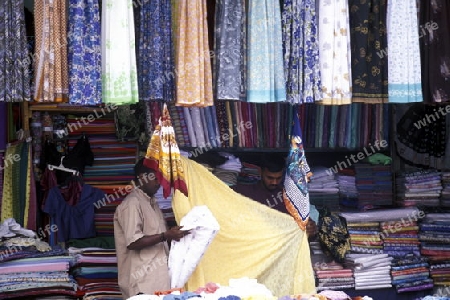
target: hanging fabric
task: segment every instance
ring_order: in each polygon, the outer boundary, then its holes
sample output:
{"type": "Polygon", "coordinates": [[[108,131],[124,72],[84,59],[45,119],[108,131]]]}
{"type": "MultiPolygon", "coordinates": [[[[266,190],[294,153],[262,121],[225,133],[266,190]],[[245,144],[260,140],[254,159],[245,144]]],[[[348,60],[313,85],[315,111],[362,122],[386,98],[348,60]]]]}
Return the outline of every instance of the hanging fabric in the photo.
{"type": "Polygon", "coordinates": [[[417,13],[416,0],[401,0],[397,1],[388,1],[387,8],[388,70],[389,81],[388,85],[389,103],[396,103],[422,102],[421,68],[417,13]]]}
{"type": "Polygon", "coordinates": [[[450,102],[450,7],[450,2],[443,0],[435,0],[433,1],[420,1],[419,12],[419,39],[421,55],[422,71],[422,86],[424,101],[428,103],[435,102],[450,102]]]}
{"type": "Polygon", "coordinates": [[[282,18],[284,66],[285,73],[287,101],[293,104],[298,104],[312,102],[322,99],[319,60],[319,48],[317,23],[315,1],[311,0],[285,0],[283,6],[282,18]]]}
{"type": "Polygon", "coordinates": [[[117,105],[128,104],[132,104],[138,102],[138,85],[136,60],[135,37],[132,0],[105,1],[102,6],[101,30],[102,44],[101,43],[102,51],[101,55],[102,59],[102,91],[104,103],[112,103],[117,105]]]}
{"type": "Polygon", "coordinates": [[[25,26],[24,5],[23,0],[4,0],[0,6],[0,65],[2,66],[0,69],[0,102],[11,102],[30,101],[30,88],[29,67],[31,63],[27,45],[25,26]]]}
{"type": "Polygon", "coordinates": [[[323,98],[318,104],[337,105],[350,104],[352,99],[351,68],[350,40],[348,2],[344,0],[319,0],[319,45],[320,43],[319,58],[323,98]]]}
{"type": "Polygon", "coordinates": [[[200,0],[181,0],[177,2],[176,13],[176,41],[175,46],[176,52],[175,65],[177,74],[176,89],[176,104],[180,106],[196,106],[200,107],[213,105],[212,80],[212,74],[210,58],[211,54],[208,43],[207,8],[206,1],[200,0]]]}
{"type": "Polygon", "coordinates": [[[101,59],[100,16],[98,0],[70,0],[69,5],[69,28],[68,53],[69,75],[69,101],[71,104],[84,105],[97,105],[102,103],[101,82],[101,59]]]}
{"type": "Polygon", "coordinates": [[[351,46],[352,68],[352,100],[355,102],[378,103],[384,103],[388,101],[388,66],[387,45],[386,13],[387,5],[385,0],[372,0],[366,1],[352,0],[349,2],[350,12],[351,46]]]}
{"type": "Polygon", "coordinates": [[[245,1],[220,0],[216,2],[215,21],[215,33],[214,37],[215,41],[214,72],[215,98],[222,100],[245,100],[245,92],[246,87],[245,82],[246,68],[245,64],[246,56],[246,16],[245,1]]]}
{"type": "Polygon", "coordinates": [[[283,63],[282,35],[281,24],[281,15],[280,4],[278,0],[250,0],[248,4],[248,22],[247,29],[248,35],[247,39],[248,43],[247,56],[247,101],[262,103],[282,101],[286,101],[286,93],[283,63]]]}
{"type": "Polygon", "coordinates": [[[34,2],[35,30],[35,53],[33,57],[34,67],[34,100],[37,102],[67,102],[68,94],[68,82],[67,39],[68,41],[66,26],[67,22],[66,15],[66,0],[39,0],[34,2]]]}
{"type": "Polygon", "coordinates": [[[153,1],[143,1],[140,9],[139,32],[138,61],[139,99],[145,101],[156,100],[168,102],[174,100],[174,84],[176,77],[173,58],[171,4],[170,0],[155,0],[153,1]]]}

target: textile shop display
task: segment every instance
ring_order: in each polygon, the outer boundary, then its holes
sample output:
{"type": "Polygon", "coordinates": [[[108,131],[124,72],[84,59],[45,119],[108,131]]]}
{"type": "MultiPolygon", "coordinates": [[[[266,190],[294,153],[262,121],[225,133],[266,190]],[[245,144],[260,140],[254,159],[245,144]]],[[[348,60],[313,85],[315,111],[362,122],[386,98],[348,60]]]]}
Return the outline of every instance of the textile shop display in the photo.
{"type": "Polygon", "coordinates": [[[355,289],[358,290],[392,287],[391,278],[390,274],[392,257],[390,257],[386,254],[347,254],[346,256],[344,265],[352,269],[355,280],[355,289]]]}
{"type": "Polygon", "coordinates": [[[311,169],[312,175],[308,184],[309,195],[310,199],[310,203],[317,206],[324,206],[328,207],[332,211],[339,211],[339,187],[338,182],[334,173],[323,167],[317,166],[319,167],[312,167],[311,169]]]}
{"type": "MultiPolygon", "coordinates": [[[[31,97],[30,93],[30,82],[29,65],[31,64],[29,56],[26,33],[24,9],[24,0],[9,0],[2,2],[0,9],[0,41],[0,65],[2,65],[0,72],[0,102],[13,102],[30,101],[31,97]]],[[[7,119],[1,118],[5,121],[7,119]]]]}
{"type": "Polygon", "coordinates": [[[430,290],[433,286],[433,281],[430,277],[429,266],[427,259],[425,257],[409,256],[404,256],[404,257],[395,259],[392,261],[391,268],[392,283],[395,287],[398,293],[413,291],[424,290],[430,290]]]}
{"type": "Polygon", "coordinates": [[[136,60],[134,23],[133,14],[133,7],[129,0],[119,0],[121,1],[108,2],[107,5],[102,5],[101,26],[101,46],[102,50],[101,54],[102,64],[102,99],[103,103],[110,103],[119,105],[124,104],[132,104],[138,102],[138,85],[136,60]]]}
{"type": "Polygon", "coordinates": [[[309,293],[314,292],[314,280],[311,262],[309,258],[309,248],[306,235],[300,230],[293,218],[233,192],[229,187],[203,167],[194,161],[181,157],[182,165],[186,175],[189,199],[177,190],[173,198],[173,207],[175,216],[178,221],[193,207],[197,205],[207,205],[220,225],[220,230],[208,248],[196,269],[188,281],[186,286],[187,290],[194,290],[210,281],[225,285],[230,278],[240,278],[246,276],[257,279],[261,283],[267,286],[274,295],[286,295],[304,292],[309,293]],[[294,280],[297,276],[301,276],[302,280],[294,280]],[[238,227],[240,235],[234,234],[238,227]],[[257,228],[251,224],[261,224],[257,228]],[[220,265],[216,264],[219,259],[220,265]]]}
{"type": "Polygon", "coordinates": [[[319,58],[318,21],[316,11],[316,1],[309,1],[292,0],[283,2],[282,13],[282,26],[283,48],[284,68],[286,84],[286,100],[292,104],[299,104],[320,101],[322,97],[321,75],[320,71],[319,58]]]}
{"type": "Polygon", "coordinates": [[[332,290],[343,290],[355,287],[355,280],[353,276],[353,270],[345,267],[339,263],[332,262],[330,263],[326,263],[318,264],[314,267],[315,275],[317,282],[317,291],[332,290]]]}
{"type": "Polygon", "coordinates": [[[68,58],[66,45],[68,40],[67,33],[67,13],[66,1],[61,0],[51,1],[35,1],[34,6],[35,42],[35,53],[33,57],[34,71],[33,85],[34,91],[34,101],[39,102],[67,102],[68,96],[68,58]]]}
{"type": "Polygon", "coordinates": [[[351,249],[352,253],[362,253],[383,254],[383,241],[380,236],[381,232],[380,226],[379,222],[363,222],[359,221],[357,222],[347,222],[347,226],[350,239],[351,249]]]}
{"type": "Polygon", "coordinates": [[[69,103],[80,105],[97,105],[102,103],[102,90],[101,43],[100,34],[101,30],[100,17],[100,9],[98,0],[73,0],[69,2],[68,13],[68,35],[70,38],[67,43],[68,47],[69,96],[69,103]]]}
{"type": "Polygon", "coordinates": [[[337,105],[350,104],[352,100],[352,79],[350,41],[349,14],[349,6],[346,0],[322,0],[318,2],[319,7],[318,20],[319,59],[322,89],[323,94],[320,103],[337,105]]]}
{"type": "Polygon", "coordinates": [[[420,171],[406,171],[396,175],[396,191],[397,195],[396,202],[399,206],[409,207],[407,206],[422,206],[435,207],[439,206],[441,193],[444,190],[441,182],[441,175],[439,172],[430,170],[422,170],[420,171]]]}
{"type": "Polygon", "coordinates": [[[354,165],[355,171],[355,181],[358,194],[358,207],[362,210],[388,206],[393,204],[392,181],[391,165],[371,164],[364,162],[359,162],[354,165]]]}
{"type": "Polygon", "coordinates": [[[382,231],[381,235],[383,242],[383,252],[395,258],[403,257],[410,255],[420,256],[419,227],[417,221],[410,221],[406,222],[400,221],[391,221],[387,222],[380,222],[380,228],[382,231]]]}

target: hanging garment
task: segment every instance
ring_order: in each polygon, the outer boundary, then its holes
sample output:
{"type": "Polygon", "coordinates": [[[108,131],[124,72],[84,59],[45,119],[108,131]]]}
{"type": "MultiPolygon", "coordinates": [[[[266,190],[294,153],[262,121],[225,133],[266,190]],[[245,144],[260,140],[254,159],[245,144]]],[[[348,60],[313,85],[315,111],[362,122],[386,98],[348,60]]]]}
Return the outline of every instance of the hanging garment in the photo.
{"type": "Polygon", "coordinates": [[[245,83],[246,37],[246,21],[245,0],[236,1],[226,0],[221,0],[216,2],[215,21],[215,44],[214,69],[215,74],[214,78],[215,98],[222,100],[244,100],[246,87],[245,83]]]}
{"type": "Polygon", "coordinates": [[[139,32],[138,61],[139,99],[145,101],[156,100],[168,102],[174,99],[173,91],[174,91],[176,75],[174,65],[172,38],[171,0],[158,0],[156,1],[143,1],[140,9],[139,32]]]}
{"type": "Polygon", "coordinates": [[[175,65],[177,74],[176,91],[176,105],[183,106],[209,106],[213,105],[212,81],[212,74],[210,58],[211,54],[209,50],[208,41],[207,10],[206,1],[198,0],[181,0],[177,2],[176,15],[176,45],[175,43],[176,54],[175,65]]]}
{"type": "Polygon", "coordinates": [[[319,57],[320,69],[323,97],[319,104],[335,105],[350,104],[352,96],[351,69],[350,38],[348,3],[344,0],[319,0],[319,46],[320,44],[319,57]]]}
{"type": "Polygon", "coordinates": [[[319,60],[319,50],[317,20],[316,15],[315,1],[309,0],[284,0],[282,16],[284,67],[285,73],[287,101],[293,104],[298,104],[312,102],[322,99],[319,60]]]}
{"type": "Polygon", "coordinates": [[[70,0],[69,5],[69,28],[68,53],[69,75],[69,101],[71,104],[84,105],[97,105],[102,103],[101,84],[101,58],[100,17],[98,0],[70,0]]]}
{"type": "Polygon", "coordinates": [[[173,208],[177,222],[194,207],[200,205],[206,205],[219,224],[221,228],[207,249],[194,272],[187,282],[186,290],[195,290],[199,287],[205,286],[208,282],[213,282],[223,285],[228,285],[230,278],[238,278],[245,277],[254,278],[271,290],[273,294],[279,297],[283,295],[297,295],[301,293],[315,293],[314,278],[309,251],[309,247],[306,234],[300,229],[292,217],[250,199],[235,192],[227,185],[201,165],[181,156],[182,165],[185,172],[189,197],[184,196],[182,192],[176,191],[173,198],[173,208]]]}
{"type": "Polygon", "coordinates": [[[136,58],[133,7],[131,0],[120,0],[116,1],[108,1],[102,5],[101,29],[102,45],[101,43],[102,51],[101,55],[102,61],[102,91],[104,103],[113,103],[118,105],[125,104],[132,104],[138,102],[138,88],[136,58]]]}
{"type": "Polygon", "coordinates": [[[263,103],[282,101],[286,101],[286,93],[283,63],[281,16],[280,3],[276,0],[264,0],[264,3],[256,0],[250,0],[248,4],[248,21],[247,30],[248,34],[247,65],[247,101],[263,103]]]}
{"type": "Polygon", "coordinates": [[[389,103],[396,103],[422,102],[421,69],[417,11],[416,4],[416,0],[401,0],[397,1],[388,1],[387,10],[388,68],[388,76],[389,78],[388,85],[389,103]]]}
{"type": "Polygon", "coordinates": [[[4,0],[0,6],[0,65],[2,66],[0,69],[0,102],[9,102],[30,101],[30,88],[29,67],[31,62],[28,50],[25,26],[24,5],[23,0],[4,0]]]}
{"type": "Polygon", "coordinates": [[[67,102],[68,92],[68,77],[67,46],[68,40],[66,26],[67,22],[66,15],[66,0],[39,0],[34,2],[35,30],[35,53],[33,57],[34,69],[34,100],[38,102],[67,102]]]}
{"type": "Polygon", "coordinates": [[[355,102],[378,103],[384,103],[388,101],[388,69],[386,17],[387,3],[383,0],[376,0],[364,1],[352,0],[349,2],[350,12],[351,47],[352,67],[352,100],[355,102]]]}
{"type": "Polygon", "coordinates": [[[450,14],[450,2],[443,0],[434,0],[432,1],[420,1],[419,16],[419,39],[421,55],[422,71],[422,86],[424,101],[429,103],[434,102],[446,102],[450,101],[450,14]]]}

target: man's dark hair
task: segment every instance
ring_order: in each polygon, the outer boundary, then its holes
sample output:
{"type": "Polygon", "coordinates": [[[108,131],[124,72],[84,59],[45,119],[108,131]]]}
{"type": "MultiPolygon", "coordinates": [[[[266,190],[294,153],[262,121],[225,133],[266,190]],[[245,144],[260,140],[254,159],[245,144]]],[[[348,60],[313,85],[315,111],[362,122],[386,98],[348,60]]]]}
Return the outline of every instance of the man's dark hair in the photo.
{"type": "Polygon", "coordinates": [[[154,173],[156,172],[153,169],[149,168],[146,166],[144,164],[145,157],[143,157],[138,160],[134,167],[134,175],[136,180],[138,179],[139,175],[143,174],[154,173]]]}
{"type": "Polygon", "coordinates": [[[278,172],[282,171],[285,167],[286,162],[284,157],[280,154],[276,153],[265,153],[261,158],[261,162],[260,166],[262,170],[266,169],[270,172],[278,172]]]}

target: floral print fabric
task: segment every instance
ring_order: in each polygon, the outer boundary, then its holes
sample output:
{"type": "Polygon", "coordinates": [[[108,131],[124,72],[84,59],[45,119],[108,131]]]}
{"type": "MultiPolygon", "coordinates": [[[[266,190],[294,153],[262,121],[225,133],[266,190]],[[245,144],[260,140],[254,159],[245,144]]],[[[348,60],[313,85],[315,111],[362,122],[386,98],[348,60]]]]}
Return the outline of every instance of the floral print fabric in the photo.
{"type": "Polygon", "coordinates": [[[7,0],[0,5],[0,65],[2,66],[0,69],[0,101],[11,102],[26,101],[30,101],[30,87],[29,70],[30,60],[27,45],[25,29],[24,5],[22,0],[7,0]]]}
{"type": "Polygon", "coordinates": [[[102,103],[101,84],[101,55],[100,32],[100,17],[98,0],[70,0],[69,5],[69,35],[68,52],[69,74],[69,101],[71,104],[84,105],[96,105],[102,103]]]}
{"type": "Polygon", "coordinates": [[[319,48],[316,16],[315,1],[307,0],[285,0],[282,14],[283,36],[284,68],[285,72],[287,101],[293,104],[297,104],[313,102],[322,98],[320,77],[319,58],[319,48]]]}

